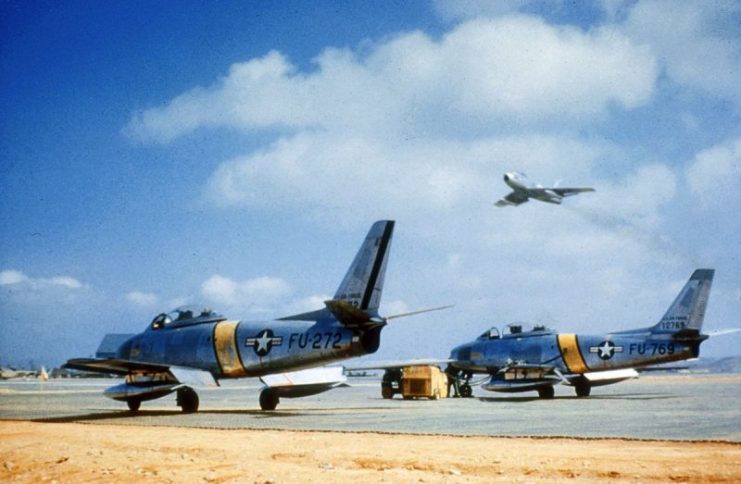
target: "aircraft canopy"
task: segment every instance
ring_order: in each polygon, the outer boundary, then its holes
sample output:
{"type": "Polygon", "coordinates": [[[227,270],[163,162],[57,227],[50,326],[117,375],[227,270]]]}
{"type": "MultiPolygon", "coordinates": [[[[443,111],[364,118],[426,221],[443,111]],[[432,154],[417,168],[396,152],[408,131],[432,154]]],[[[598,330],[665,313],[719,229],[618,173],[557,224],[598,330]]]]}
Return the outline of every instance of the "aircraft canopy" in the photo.
{"type": "Polygon", "coordinates": [[[501,332],[495,327],[493,327],[481,334],[478,339],[489,340],[497,339],[505,337],[518,337],[553,333],[554,331],[540,324],[533,325],[520,322],[517,322],[506,325],[501,332]]]}
{"type": "Polygon", "coordinates": [[[213,311],[209,308],[205,306],[195,305],[187,305],[176,308],[168,313],[161,313],[154,318],[151,324],[152,329],[160,329],[164,327],[170,327],[195,324],[225,320],[225,317],[213,311]]]}

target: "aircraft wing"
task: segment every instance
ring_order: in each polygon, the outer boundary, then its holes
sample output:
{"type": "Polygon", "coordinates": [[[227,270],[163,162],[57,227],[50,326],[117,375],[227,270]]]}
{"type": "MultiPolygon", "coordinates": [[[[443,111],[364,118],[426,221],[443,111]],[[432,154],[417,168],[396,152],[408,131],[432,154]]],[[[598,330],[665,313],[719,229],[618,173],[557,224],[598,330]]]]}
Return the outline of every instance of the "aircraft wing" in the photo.
{"type": "Polygon", "coordinates": [[[495,203],[495,205],[499,207],[510,206],[517,206],[526,202],[530,199],[528,197],[526,194],[514,191],[513,191],[495,203]]]}
{"type": "Polygon", "coordinates": [[[594,192],[596,189],[588,187],[582,188],[558,188],[557,187],[546,189],[551,191],[563,197],[574,195],[581,193],[588,192],[594,192]]]}
{"type": "Polygon", "coordinates": [[[134,372],[149,372],[153,373],[162,372],[167,372],[171,369],[169,365],[147,363],[111,358],[99,359],[85,358],[69,359],[63,366],[64,368],[98,373],[125,375],[134,372]]]}
{"type": "Polygon", "coordinates": [[[438,366],[450,363],[456,361],[451,359],[413,359],[415,360],[397,361],[382,361],[366,364],[368,365],[350,366],[344,367],[345,371],[382,370],[393,369],[399,369],[412,366],[438,366]]]}
{"type": "Polygon", "coordinates": [[[137,362],[128,360],[109,358],[103,359],[79,358],[68,360],[63,366],[64,368],[104,374],[128,375],[132,373],[168,374],[171,379],[180,383],[189,385],[210,387],[218,385],[210,372],[194,368],[151,363],[137,362]]]}

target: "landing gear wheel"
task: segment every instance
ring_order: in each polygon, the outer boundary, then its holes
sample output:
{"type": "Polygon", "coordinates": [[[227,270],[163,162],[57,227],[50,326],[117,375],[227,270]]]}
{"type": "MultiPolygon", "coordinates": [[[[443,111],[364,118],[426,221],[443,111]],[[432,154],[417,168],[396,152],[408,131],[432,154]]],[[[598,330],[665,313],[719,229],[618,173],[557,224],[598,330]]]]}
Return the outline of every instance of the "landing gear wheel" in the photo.
{"type": "Polygon", "coordinates": [[[575,385],[575,390],[578,397],[588,397],[590,394],[591,389],[591,385],[588,384],[590,383],[579,383],[575,385]]]}
{"type": "Polygon", "coordinates": [[[469,398],[472,397],[472,388],[470,384],[466,383],[465,383],[461,385],[459,389],[461,397],[465,398],[469,398]]]}
{"type": "Polygon", "coordinates": [[[261,391],[259,399],[260,406],[262,410],[275,410],[279,402],[279,397],[277,393],[269,389],[266,389],[261,391]]]}
{"type": "Polygon", "coordinates": [[[538,394],[540,398],[545,399],[550,399],[554,398],[555,392],[553,386],[546,386],[538,389],[538,394]]]}
{"type": "Polygon", "coordinates": [[[199,398],[196,392],[192,388],[188,387],[183,387],[177,390],[177,397],[176,401],[177,405],[181,407],[183,413],[193,413],[197,412],[199,404],[199,398]]]}
{"type": "Polygon", "coordinates": [[[394,394],[394,392],[393,388],[389,385],[383,385],[382,383],[381,394],[383,399],[389,399],[393,398],[394,394]]]}
{"type": "Polygon", "coordinates": [[[127,401],[127,405],[130,411],[132,412],[136,412],[140,409],[141,401],[137,399],[130,399],[128,400],[127,401]]]}

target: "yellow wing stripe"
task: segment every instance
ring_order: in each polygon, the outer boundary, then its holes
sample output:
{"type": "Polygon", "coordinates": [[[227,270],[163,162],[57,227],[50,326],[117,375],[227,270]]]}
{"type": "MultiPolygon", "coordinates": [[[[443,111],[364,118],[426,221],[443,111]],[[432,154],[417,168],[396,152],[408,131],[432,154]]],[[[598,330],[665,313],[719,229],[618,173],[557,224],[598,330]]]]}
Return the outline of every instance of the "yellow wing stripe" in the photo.
{"type": "Polygon", "coordinates": [[[558,334],[558,343],[564,363],[565,363],[569,372],[574,373],[584,373],[589,371],[580,350],[578,346],[577,338],[575,334],[558,334]]]}
{"type": "Polygon", "coordinates": [[[230,377],[239,377],[246,376],[247,373],[241,361],[238,353],[236,337],[237,321],[224,321],[219,323],[215,326],[214,333],[214,347],[217,359],[222,371],[223,376],[230,377]]]}

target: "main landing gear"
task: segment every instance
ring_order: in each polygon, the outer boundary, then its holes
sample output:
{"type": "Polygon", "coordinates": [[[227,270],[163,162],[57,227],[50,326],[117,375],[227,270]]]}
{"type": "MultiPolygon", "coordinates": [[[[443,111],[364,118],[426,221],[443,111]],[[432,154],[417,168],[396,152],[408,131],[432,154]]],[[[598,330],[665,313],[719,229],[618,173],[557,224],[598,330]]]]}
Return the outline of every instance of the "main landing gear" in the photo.
{"type": "Polygon", "coordinates": [[[275,410],[279,402],[279,396],[275,390],[269,388],[265,388],[260,392],[259,400],[260,406],[262,410],[275,410]]]}
{"type": "Polygon", "coordinates": [[[555,394],[554,386],[550,385],[546,385],[548,386],[543,386],[537,389],[539,397],[539,398],[544,399],[553,399],[555,394]]]}
{"type": "Polygon", "coordinates": [[[181,407],[183,413],[193,413],[197,412],[199,404],[199,398],[196,392],[190,387],[185,386],[177,389],[177,396],[176,401],[177,405],[181,407]]]}
{"type": "Polygon", "coordinates": [[[575,390],[578,397],[586,397],[590,396],[591,386],[588,381],[582,381],[584,382],[579,382],[575,384],[575,390]]]}

